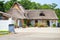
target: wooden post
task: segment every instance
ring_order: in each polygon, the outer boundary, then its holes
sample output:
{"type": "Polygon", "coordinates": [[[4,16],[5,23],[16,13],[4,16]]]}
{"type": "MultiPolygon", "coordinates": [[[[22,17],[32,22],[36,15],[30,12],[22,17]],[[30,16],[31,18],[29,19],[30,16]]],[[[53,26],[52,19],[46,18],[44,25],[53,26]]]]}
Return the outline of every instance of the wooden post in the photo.
{"type": "Polygon", "coordinates": [[[58,25],[58,21],[56,19],[56,27],[58,25]]]}
{"type": "Polygon", "coordinates": [[[21,18],[22,25],[23,27],[24,22],[23,18],[22,20],[21,18]]]}

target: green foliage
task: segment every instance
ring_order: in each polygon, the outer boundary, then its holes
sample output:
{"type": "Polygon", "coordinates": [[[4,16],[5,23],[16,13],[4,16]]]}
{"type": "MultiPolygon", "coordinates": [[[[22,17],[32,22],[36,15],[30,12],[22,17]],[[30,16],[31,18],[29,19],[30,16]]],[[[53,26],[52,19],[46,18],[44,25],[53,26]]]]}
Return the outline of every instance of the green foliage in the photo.
{"type": "Polygon", "coordinates": [[[43,23],[37,23],[36,22],[35,27],[46,27],[48,26],[43,23]]]}
{"type": "Polygon", "coordinates": [[[26,28],[27,25],[25,24],[23,24],[23,28],[26,28]]]}
{"type": "Polygon", "coordinates": [[[53,24],[53,27],[56,27],[56,24],[53,24]]]}
{"type": "Polygon", "coordinates": [[[43,6],[42,4],[42,9],[51,9],[51,8],[50,4],[44,4],[43,6]]]}
{"type": "Polygon", "coordinates": [[[57,21],[60,23],[60,20],[57,21]]]}
{"type": "Polygon", "coordinates": [[[45,27],[42,23],[39,27],[45,27]]]}
{"type": "Polygon", "coordinates": [[[5,12],[6,12],[12,7],[13,3],[12,1],[8,1],[4,4],[5,12]]]}
{"type": "Polygon", "coordinates": [[[35,27],[39,26],[38,25],[38,23],[35,23],[35,27]]]}
{"type": "Polygon", "coordinates": [[[58,8],[56,9],[55,10],[55,11],[59,19],[60,19],[60,9],[58,8]]]}
{"type": "Polygon", "coordinates": [[[31,27],[33,27],[32,23],[30,26],[31,27]]]}
{"type": "Polygon", "coordinates": [[[3,2],[5,1],[0,1],[0,11],[3,11],[4,13],[4,3],[3,2]]]}
{"type": "Polygon", "coordinates": [[[0,14],[0,17],[2,17],[2,14],[0,14]]]}
{"type": "Polygon", "coordinates": [[[11,0],[12,2],[16,2],[18,0],[11,0]]]}
{"type": "Polygon", "coordinates": [[[56,8],[57,4],[53,3],[52,2],[51,8],[54,9],[56,8]]]}
{"type": "Polygon", "coordinates": [[[38,26],[39,27],[47,27],[47,25],[43,23],[39,23],[38,26]]]}
{"type": "MultiPolygon", "coordinates": [[[[21,1],[13,0],[9,0],[11,1],[7,1],[4,5],[5,11],[6,12],[10,9],[14,2],[18,2],[26,9],[32,9],[30,10],[39,9],[56,9],[54,8],[58,5],[54,3],[50,4],[45,4],[43,5],[39,4],[41,3],[31,2],[31,0],[19,0],[21,1]]],[[[0,7],[1,9],[0,10],[4,9],[0,7]]],[[[3,5],[3,2],[2,3],[3,5]]]]}
{"type": "Polygon", "coordinates": [[[9,31],[7,31],[3,30],[5,31],[0,31],[0,35],[4,35],[9,34],[9,31]]]}

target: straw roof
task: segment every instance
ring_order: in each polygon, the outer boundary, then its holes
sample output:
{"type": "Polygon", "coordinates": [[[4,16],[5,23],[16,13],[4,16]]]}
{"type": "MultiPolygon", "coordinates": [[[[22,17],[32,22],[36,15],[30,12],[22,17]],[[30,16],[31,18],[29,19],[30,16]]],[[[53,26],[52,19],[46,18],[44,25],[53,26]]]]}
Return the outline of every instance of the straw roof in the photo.
{"type": "MultiPolygon", "coordinates": [[[[56,14],[54,10],[51,10],[51,9],[40,9],[40,10],[26,10],[21,5],[21,4],[19,4],[19,3],[15,2],[9,11],[8,12],[3,14],[4,15],[8,16],[8,17],[12,17],[17,19],[58,19],[57,15],[56,14]],[[41,15],[43,15],[41,16],[41,15]],[[16,6],[16,7],[15,7],[16,6]],[[41,13],[42,13],[42,14],[41,13]],[[41,15],[40,14],[41,14],[41,15]]],[[[0,13],[3,13],[3,12],[0,12],[0,13]]]]}
{"type": "Polygon", "coordinates": [[[4,16],[8,17],[8,18],[12,16],[8,14],[1,11],[0,10],[0,14],[2,14],[4,16]]]}
{"type": "Polygon", "coordinates": [[[14,3],[14,4],[11,8],[7,13],[13,16],[18,19],[25,19],[26,17],[24,15],[25,12],[23,7],[18,3],[14,3]],[[15,5],[17,5],[18,9],[14,8],[15,5]]]}
{"type": "Polygon", "coordinates": [[[27,14],[28,14],[27,17],[29,19],[58,19],[57,15],[56,15],[55,11],[48,9],[43,9],[45,10],[42,9],[40,10],[26,10],[27,14]],[[39,15],[42,13],[45,15],[43,16],[39,15]]]}

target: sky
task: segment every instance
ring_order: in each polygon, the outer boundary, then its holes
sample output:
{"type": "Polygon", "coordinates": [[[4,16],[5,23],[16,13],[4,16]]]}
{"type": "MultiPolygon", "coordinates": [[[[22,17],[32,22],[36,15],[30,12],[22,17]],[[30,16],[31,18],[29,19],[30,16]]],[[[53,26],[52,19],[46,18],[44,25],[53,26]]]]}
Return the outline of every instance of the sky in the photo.
{"type": "Polygon", "coordinates": [[[57,8],[60,8],[60,0],[32,0],[32,1],[43,4],[49,4],[56,3],[58,5],[57,8]]]}
{"type": "MultiPolygon", "coordinates": [[[[57,8],[60,8],[60,0],[32,0],[30,1],[42,4],[49,4],[56,3],[58,5],[57,8]]],[[[9,0],[4,0],[5,2],[9,0]]]]}

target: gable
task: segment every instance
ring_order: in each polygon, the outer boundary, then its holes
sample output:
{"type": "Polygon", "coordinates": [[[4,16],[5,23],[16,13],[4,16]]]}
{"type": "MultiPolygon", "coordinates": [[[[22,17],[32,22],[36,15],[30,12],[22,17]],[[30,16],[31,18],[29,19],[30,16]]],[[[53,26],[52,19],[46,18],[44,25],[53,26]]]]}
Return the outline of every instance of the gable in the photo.
{"type": "Polygon", "coordinates": [[[12,8],[20,10],[19,6],[16,4],[14,4],[12,8]]]}
{"type": "Polygon", "coordinates": [[[24,14],[24,10],[22,6],[18,3],[14,3],[13,5],[7,13],[8,13],[14,17],[18,19],[19,18],[20,19],[21,17],[21,19],[25,18],[24,14]]]}

